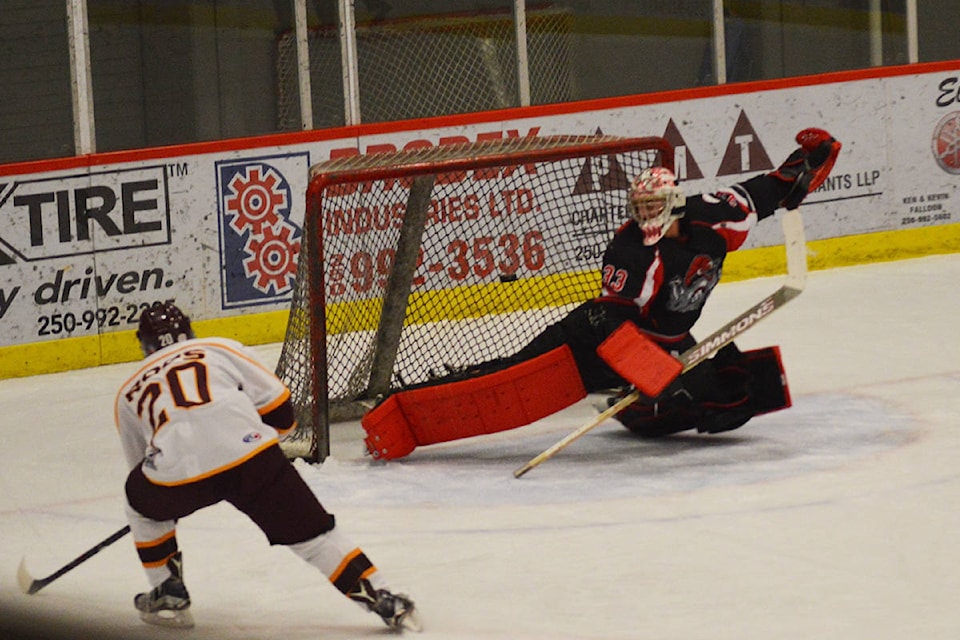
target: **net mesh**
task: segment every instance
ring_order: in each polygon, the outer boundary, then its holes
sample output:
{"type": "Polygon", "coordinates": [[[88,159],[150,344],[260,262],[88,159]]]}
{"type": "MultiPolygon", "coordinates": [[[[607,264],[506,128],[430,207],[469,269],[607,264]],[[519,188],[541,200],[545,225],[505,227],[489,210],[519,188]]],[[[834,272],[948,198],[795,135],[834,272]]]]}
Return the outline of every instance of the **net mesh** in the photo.
{"type": "Polygon", "coordinates": [[[592,136],[520,138],[337,159],[312,168],[302,249],[287,332],[277,371],[291,389],[300,427],[294,439],[322,449],[326,421],[357,417],[365,402],[388,390],[423,381],[454,368],[512,354],[571,307],[599,293],[599,271],[603,250],[613,232],[626,219],[626,194],[630,179],[645,167],[657,164],[672,166],[672,151],[663,139],[592,136]]]}
{"type": "MultiPolygon", "coordinates": [[[[473,112],[519,106],[516,49],[513,18],[509,10],[467,15],[442,15],[358,24],[356,30],[360,102],[363,122],[377,122],[473,112]]],[[[569,101],[577,95],[573,80],[571,56],[572,13],[562,8],[540,7],[526,11],[528,71],[532,105],[569,101]]],[[[340,39],[335,28],[318,28],[307,32],[315,128],[345,125],[340,39]]],[[[300,124],[295,33],[286,32],[277,41],[278,131],[299,130],[300,124]]]]}

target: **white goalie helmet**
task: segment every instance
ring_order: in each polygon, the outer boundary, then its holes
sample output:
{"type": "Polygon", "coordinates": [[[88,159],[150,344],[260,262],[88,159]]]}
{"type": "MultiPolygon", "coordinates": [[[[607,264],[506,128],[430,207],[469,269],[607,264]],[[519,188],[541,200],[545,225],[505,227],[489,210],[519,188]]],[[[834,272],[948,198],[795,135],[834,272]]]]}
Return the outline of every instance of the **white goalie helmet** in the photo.
{"type": "Polygon", "coordinates": [[[672,171],[664,167],[657,166],[645,169],[632,180],[629,195],[629,208],[631,217],[636,221],[643,233],[643,243],[648,246],[656,244],[664,235],[672,223],[684,215],[685,196],[681,188],[676,183],[676,179],[672,171]]]}

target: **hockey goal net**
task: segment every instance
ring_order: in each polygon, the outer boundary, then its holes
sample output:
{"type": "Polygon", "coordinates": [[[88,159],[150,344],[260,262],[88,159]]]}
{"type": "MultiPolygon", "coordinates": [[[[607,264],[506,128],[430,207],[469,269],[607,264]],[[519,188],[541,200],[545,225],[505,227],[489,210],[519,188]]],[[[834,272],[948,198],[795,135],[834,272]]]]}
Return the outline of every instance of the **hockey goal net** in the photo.
{"type": "Polygon", "coordinates": [[[329,423],[358,418],[377,396],[461,366],[512,354],[569,309],[599,293],[602,249],[626,216],[626,194],[630,179],[646,166],[673,166],[673,148],[660,137],[626,138],[599,136],[529,136],[334,159],[312,167],[298,269],[288,324],[276,372],[290,387],[299,427],[282,444],[288,455],[319,462],[329,454],[329,423]]]}

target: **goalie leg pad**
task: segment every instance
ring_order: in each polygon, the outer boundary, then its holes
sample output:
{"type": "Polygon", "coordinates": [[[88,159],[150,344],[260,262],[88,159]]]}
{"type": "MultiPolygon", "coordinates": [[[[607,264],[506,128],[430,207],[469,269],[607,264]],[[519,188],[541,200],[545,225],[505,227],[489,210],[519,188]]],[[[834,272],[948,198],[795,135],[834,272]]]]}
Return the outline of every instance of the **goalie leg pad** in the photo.
{"type": "Polygon", "coordinates": [[[704,414],[696,426],[700,433],[718,433],[738,428],[755,416],[790,407],[792,403],[779,349],[777,346],[762,349],[744,352],[740,361],[727,367],[718,367],[718,375],[731,379],[738,376],[742,379],[746,394],[744,403],[729,407],[716,407],[706,404],[704,414]]]}
{"type": "Polygon", "coordinates": [[[750,404],[756,416],[788,408],[793,405],[779,347],[774,346],[745,352],[742,364],[749,374],[749,388],[750,404]]]}
{"type": "Polygon", "coordinates": [[[523,426],[559,411],[586,397],[586,392],[570,348],[563,346],[496,372],[470,379],[397,392],[362,417],[361,424],[368,435],[364,441],[371,456],[381,459],[396,459],[410,454],[416,447],[502,431],[523,426]]]}
{"type": "Polygon", "coordinates": [[[364,441],[368,451],[374,458],[387,459],[401,458],[412,452],[418,444],[403,408],[401,397],[404,391],[390,396],[384,401],[363,415],[361,424],[367,435],[364,441]]]}
{"type": "MultiPolygon", "coordinates": [[[[636,401],[615,415],[615,419],[635,434],[645,438],[657,438],[694,428],[699,414],[691,408],[686,408],[678,406],[670,407],[661,407],[654,403],[640,401],[636,401]]],[[[611,397],[611,401],[617,400],[611,397]]]]}
{"type": "Polygon", "coordinates": [[[792,403],[783,367],[779,348],[775,346],[741,353],[734,348],[723,349],[714,359],[691,370],[698,373],[698,378],[688,381],[682,376],[673,388],[682,391],[673,395],[658,398],[656,402],[640,400],[632,404],[615,416],[626,428],[644,437],[659,437],[695,428],[702,433],[718,433],[735,429],[743,425],[752,417],[790,407],[792,403]],[[715,391],[722,388],[724,393],[707,398],[704,394],[711,388],[715,391]],[[695,382],[687,387],[681,386],[685,382],[695,382]]]}

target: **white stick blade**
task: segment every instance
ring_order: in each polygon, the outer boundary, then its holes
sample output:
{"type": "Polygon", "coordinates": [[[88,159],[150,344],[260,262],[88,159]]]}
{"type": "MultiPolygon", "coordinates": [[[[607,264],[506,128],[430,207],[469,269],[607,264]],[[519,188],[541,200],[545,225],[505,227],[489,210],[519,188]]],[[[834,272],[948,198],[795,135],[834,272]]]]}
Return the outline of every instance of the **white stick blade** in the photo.
{"type": "Polygon", "coordinates": [[[26,569],[25,558],[22,558],[17,571],[17,579],[19,587],[26,594],[30,594],[34,592],[31,589],[34,581],[33,578],[26,569]]]}

